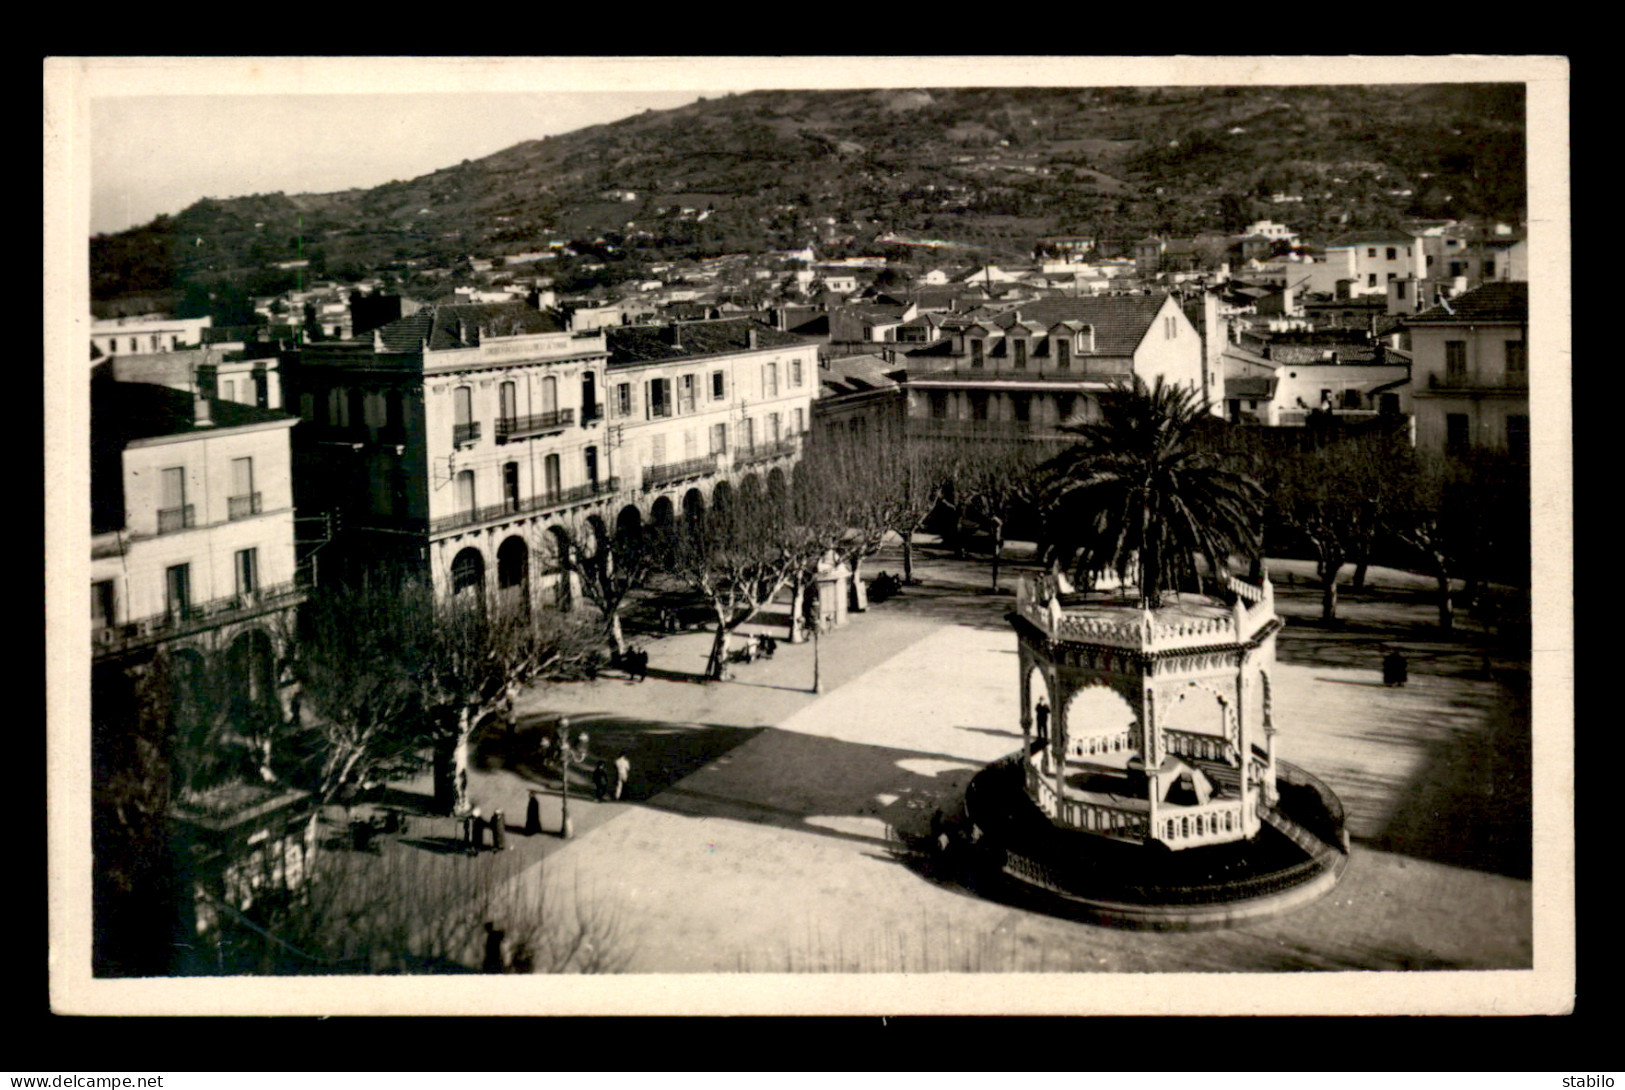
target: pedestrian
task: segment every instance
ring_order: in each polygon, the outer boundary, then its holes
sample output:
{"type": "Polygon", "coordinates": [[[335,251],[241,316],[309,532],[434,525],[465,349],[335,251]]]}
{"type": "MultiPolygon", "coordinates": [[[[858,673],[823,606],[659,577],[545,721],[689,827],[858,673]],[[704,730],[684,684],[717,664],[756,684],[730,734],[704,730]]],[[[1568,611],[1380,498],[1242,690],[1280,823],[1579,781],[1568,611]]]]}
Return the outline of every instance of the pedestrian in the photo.
{"type": "Polygon", "coordinates": [[[489,921],[484,923],[485,935],[485,947],[482,965],[482,973],[502,973],[504,968],[502,953],[502,946],[505,935],[504,931],[495,929],[493,923],[489,921]]]}
{"type": "Polygon", "coordinates": [[[595,766],[593,777],[596,801],[603,802],[609,794],[610,786],[610,779],[608,767],[604,761],[600,760],[595,766]]]}
{"type": "Polygon", "coordinates": [[[529,795],[525,826],[525,836],[539,835],[542,831],[539,808],[539,798],[533,790],[529,795]]]}
{"type": "Polygon", "coordinates": [[[1050,709],[1045,698],[1041,697],[1036,707],[1035,712],[1037,735],[1038,741],[1048,743],[1048,727],[1050,715],[1050,709]]]}
{"type": "Polygon", "coordinates": [[[614,796],[617,801],[621,798],[630,773],[630,763],[627,755],[623,750],[614,762],[615,772],[614,796]]]}
{"type": "Polygon", "coordinates": [[[489,823],[491,832],[492,846],[493,850],[498,852],[507,850],[505,814],[500,810],[494,810],[489,823]]]}
{"type": "Polygon", "coordinates": [[[470,854],[477,854],[483,849],[484,829],[484,820],[480,809],[475,806],[464,820],[465,838],[470,854]]]}

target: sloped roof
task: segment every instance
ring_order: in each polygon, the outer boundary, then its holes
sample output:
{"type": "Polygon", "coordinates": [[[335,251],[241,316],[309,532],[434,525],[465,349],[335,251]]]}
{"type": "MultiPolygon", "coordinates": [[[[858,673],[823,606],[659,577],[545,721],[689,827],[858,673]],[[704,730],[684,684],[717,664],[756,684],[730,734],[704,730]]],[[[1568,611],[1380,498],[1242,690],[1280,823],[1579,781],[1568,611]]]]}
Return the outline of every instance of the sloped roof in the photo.
{"type": "Polygon", "coordinates": [[[628,366],[633,364],[746,351],[751,350],[749,336],[753,330],[757,337],[756,348],[800,346],[809,343],[804,339],[749,319],[723,319],[710,321],[678,323],[679,344],[672,344],[672,326],[625,326],[604,330],[609,351],[609,366],[628,366]]]}
{"type": "Polygon", "coordinates": [[[1410,242],[1414,237],[1409,230],[1397,229],[1376,229],[1353,232],[1335,239],[1327,245],[1334,247],[1381,244],[1393,242],[1410,242]]]}
{"type": "Polygon", "coordinates": [[[479,345],[481,327],[492,337],[567,331],[552,315],[538,310],[523,302],[504,303],[436,304],[391,322],[375,331],[386,351],[399,352],[417,351],[426,339],[431,350],[446,350],[479,345]]]}
{"type": "Polygon", "coordinates": [[[1495,281],[1483,285],[1457,297],[1423,311],[1405,321],[1407,325],[1428,323],[1459,324],[1478,322],[1526,322],[1528,317],[1528,283],[1520,281],[1495,281]]]}
{"type": "Polygon", "coordinates": [[[900,384],[896,376],[901,370],[897,364],[871,354],[832,358],[826,367],[820,367],[820,396],[832,396],[895,388],[900,384]]]}
{"type": "Polygon", "coordinates": [[[1011,311],[1004,311],[993,317],[993,325],[1006,325],[1017,312],[1023,322],[1034,322],[1046,330],[1069,320],[1092,325],[1094,332],[1095,355],[1131,357],[1168,297],[1165,293],[1154,295],[1106,296],[1083,298],[1052,298],[1025,303],[1011,311]]]}

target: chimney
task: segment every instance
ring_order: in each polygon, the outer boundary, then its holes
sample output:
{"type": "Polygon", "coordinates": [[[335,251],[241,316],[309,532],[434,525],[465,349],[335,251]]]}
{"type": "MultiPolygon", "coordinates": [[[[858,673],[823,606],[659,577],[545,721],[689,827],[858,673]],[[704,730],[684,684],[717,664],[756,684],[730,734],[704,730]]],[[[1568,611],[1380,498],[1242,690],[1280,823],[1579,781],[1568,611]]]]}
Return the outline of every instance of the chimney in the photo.
{"type": "Polygon", "coordinates": [[[205,427],[213,426],[212,413],[212,402],[216,389],[216,366],[209,363],[200,363],[195,371],[194,412],[194,426],[205,427]]]}
{"type": "Polygon", "coordinates": [[[675,347],[682,348],[681,322],[675,320],[670,327],[670,336],[671,344],[675,347]]]}
{"type": "Polygon", "coordinates": [[[759,346],[759,337],[758,330],[753,326],[747,329],[747,342],[749,350],[756,350],[759,346]]]}

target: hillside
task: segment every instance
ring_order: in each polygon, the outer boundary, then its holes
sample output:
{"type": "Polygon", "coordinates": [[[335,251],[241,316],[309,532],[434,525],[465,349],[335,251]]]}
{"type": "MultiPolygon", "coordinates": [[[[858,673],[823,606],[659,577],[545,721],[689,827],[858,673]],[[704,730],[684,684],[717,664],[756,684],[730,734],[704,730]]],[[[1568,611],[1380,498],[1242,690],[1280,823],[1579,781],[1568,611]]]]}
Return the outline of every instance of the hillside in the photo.
{"type": "Polygon", "coordinates": [[[223,295],[273,291],[292,276],[274,263],[305,259],[311,273],[352,279],[394,262],[451,263],[464,256],[497,256],[565,239],[598,245],[600,260],[628,265],[685,255],[774,249],[817,242],[823,252],[868,248],[886,231],[948,240],[988,258],[1018,259],[1042,233],[1086,233],[1126,241],[1149,234],[1239,229],[1254,218],[1274,217],[1315,240],[1412,216],[1521,215],[1524,207],[1523,94],[1521,85],[1375,87],[992,89],[752,92],[641,115],[537,141],[370,190],[206,200],[140,228],[91,240],[93,297],[103,301],[128,293],[178,292],[193,309],[223,295]]]}

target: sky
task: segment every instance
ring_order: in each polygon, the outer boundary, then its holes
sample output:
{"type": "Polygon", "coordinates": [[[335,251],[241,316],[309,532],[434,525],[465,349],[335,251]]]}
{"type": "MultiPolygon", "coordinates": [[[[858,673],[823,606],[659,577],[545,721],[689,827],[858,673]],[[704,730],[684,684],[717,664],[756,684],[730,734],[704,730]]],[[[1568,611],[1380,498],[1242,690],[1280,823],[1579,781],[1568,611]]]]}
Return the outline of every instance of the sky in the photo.
{"type": "Polygon", "coordinates": [[[139,95],[95,98],[90,103],[91,187],[91,231],[112,232],[145,223],[162,213],[175,214],[203,197],[224,198],[261,193],[311,193],[370,187],[415,177],[527,141],[619,119],[649,109],[671,109],[697,100],[699,91],[591,91],[310,94],[139,95]]]}

